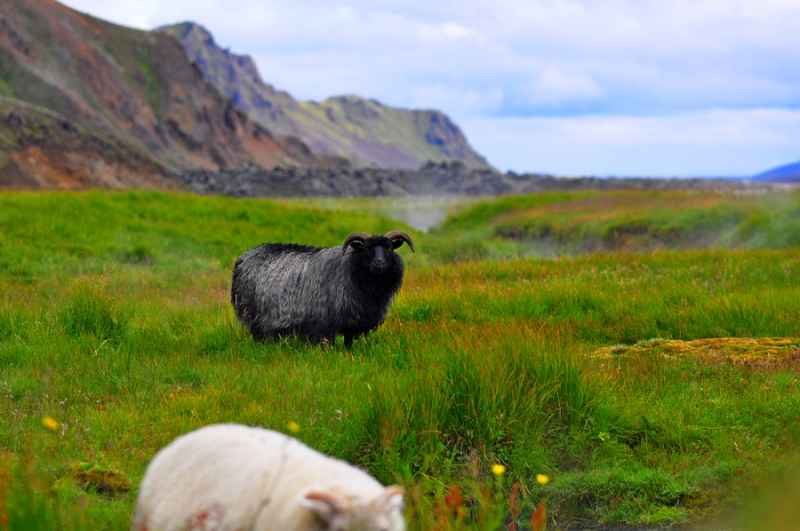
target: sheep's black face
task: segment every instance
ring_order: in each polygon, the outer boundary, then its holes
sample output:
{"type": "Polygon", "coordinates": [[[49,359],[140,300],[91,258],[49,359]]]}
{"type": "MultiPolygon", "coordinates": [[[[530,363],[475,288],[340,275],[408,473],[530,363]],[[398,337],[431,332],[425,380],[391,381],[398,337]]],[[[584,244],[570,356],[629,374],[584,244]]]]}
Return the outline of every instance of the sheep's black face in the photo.
{"type": "Polygon", "coordinates": [[[386,268],[387,262],[386,263],[388,251],[383,247],[377,246],[372,249],[372,253],[370,265],[370,272],[374,275],[381,275],[386,268]]]}
{"type": "Polygon", "coordinates": [[[359,265],[359,269],[368,269],[371,274],[377,276],[382,275],[387,269],[392,267],[398,258],[394,251],[395,248],[402,245],[402,241],[395,242],[383,237],[374,237],[361,241],[354,241],[349,245],[354,249],[356,259],[359,265]]]}

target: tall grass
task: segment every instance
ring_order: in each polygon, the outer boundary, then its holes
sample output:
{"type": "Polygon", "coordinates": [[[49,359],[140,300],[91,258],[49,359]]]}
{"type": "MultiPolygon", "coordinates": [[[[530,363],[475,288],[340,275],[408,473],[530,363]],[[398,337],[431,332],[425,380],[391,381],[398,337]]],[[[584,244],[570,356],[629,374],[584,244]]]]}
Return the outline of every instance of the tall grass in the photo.
{"type": "Polygon", "coordinates": [[[72,289],[68,303],[58,311],[58,321],[68,335],[75,337],[88,334],[93,336],[103,342],[119,340],[125,332],[129,321],[129,317],[124,309],[119,307],[119,302],[108,291],[105,278],[93,279],[83,277],[78,280],[72,289]]]}
{"type": "MultiPolygon", "coordinates": [[[[373,393],[359,421],[362,432],[355,447],[362,449],[361,459],[386,480],[397,474],[430,473],[444,465],[423,458],[437,455],[452,465],[464,465],[472,455],[481,455],[498,462],[510,462],[535,448],[546,434],[580,426],[589,422],[601,402],[600,393],[584,375],[577,356],[562,345],[550,343],[524,326],[518,329],[491,325],[478,331],[457,327],[430,331],[417,328],[416,333],[439,336],[436,341],[414,353],[407,371],[373,393]],[[441,344],[449,344],[450,348],[442,349],[441,344]]],[[[520,468],[529,465],[522,461],[520,468]]]]}

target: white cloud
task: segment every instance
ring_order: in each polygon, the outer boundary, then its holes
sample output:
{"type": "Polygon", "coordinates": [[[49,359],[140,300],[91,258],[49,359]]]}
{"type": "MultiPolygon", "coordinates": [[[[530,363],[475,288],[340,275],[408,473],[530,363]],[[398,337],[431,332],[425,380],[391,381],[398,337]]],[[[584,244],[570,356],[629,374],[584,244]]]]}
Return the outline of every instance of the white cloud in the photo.
{"type": "Polygon", "coordinates": [[[417,21],[415,25],[423,42],[428,43],[442,43],[469,40],[478,44],[483,44],[487,41],[479,32],[474,29],[455,22],[447,22],[440,24],[431,24],[417,21]]]}
{"type": "Polygon", "coordinates": [[[544,105],[556,108],[567,102],[583,100],[594,100],[602,96],[603,92],[591,76],[581,72],[565,72],[558,68],[548,67],[540,72],[535,80],[525,85],[522,89],[522,95],[527,103],[534,105],[544,105]]]}
{"type": "Polygon", "coordinates": [[[442,25],[443,32],[448,38],[455,39],[468,36],[475,33],[474,31],[462,25],[450,22],[449,22],[442,25]]]}
{"type": "Polygon", "coordinates": [[[410,93],[409,108],[441,109],[449,108],[451,113],[462,115],[472,115],[495,111],[501,108],[504,99],[504,95],[501,89],[497,87],[490,88],[486,90],[456,90],[439,83],[434,85],[417,87],[410,93]]]}

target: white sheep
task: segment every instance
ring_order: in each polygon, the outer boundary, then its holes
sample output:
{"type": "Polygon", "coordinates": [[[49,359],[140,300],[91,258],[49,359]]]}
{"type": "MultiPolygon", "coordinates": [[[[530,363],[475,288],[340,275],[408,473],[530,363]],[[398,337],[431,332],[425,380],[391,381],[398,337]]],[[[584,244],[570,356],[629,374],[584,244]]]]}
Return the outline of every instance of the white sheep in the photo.
{"type": "Polygon", "coordinates": [[[385,487],[369,474],[345,462],[321,454],[292,437],[266,429],[233,424],[219,424],[205,427],[180,437],[157,453],[147,468],[141,485],[131,531],[405,531],[403,489],[398,486],[385,487]]]}

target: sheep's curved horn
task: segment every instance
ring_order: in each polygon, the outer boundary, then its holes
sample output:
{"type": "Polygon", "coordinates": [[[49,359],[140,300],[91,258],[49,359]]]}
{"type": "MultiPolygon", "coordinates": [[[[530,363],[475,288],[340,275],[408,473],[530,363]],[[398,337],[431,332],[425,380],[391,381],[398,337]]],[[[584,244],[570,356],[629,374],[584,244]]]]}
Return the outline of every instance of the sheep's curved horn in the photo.
{"type": "Polygon", "coordinates": [[[384,237],[388,239],[393,241],[399,239],[405,241],[413,252],[415,252],[413,243],[409,235],[402,231],[397,230],[393,230],[385,234],[384,237]]]}
{"type": "Polygon", "coordinates": [[[354,241],[363,241],[371,237],[369,234],[362,232],[356,232],[349,235],[346,239],[344,243],[342,248],[344,253],[349,245],[354,241]]]}

